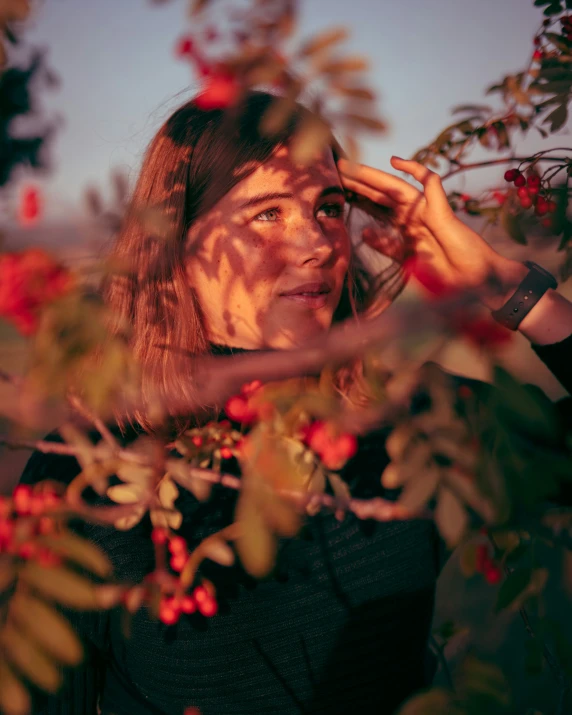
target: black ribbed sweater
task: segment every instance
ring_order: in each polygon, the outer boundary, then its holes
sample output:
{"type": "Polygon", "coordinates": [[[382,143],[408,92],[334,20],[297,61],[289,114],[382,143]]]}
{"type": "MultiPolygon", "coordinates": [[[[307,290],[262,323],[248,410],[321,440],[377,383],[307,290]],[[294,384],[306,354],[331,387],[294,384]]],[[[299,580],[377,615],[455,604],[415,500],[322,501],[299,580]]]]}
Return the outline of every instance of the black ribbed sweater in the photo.
{"type": "MultiPolygon", "coordinates": [[[[443,545],[431,520],[382,523],[362,522],[348,515],[342,523],[327,513],[309,519],[301,537],[282,542],[275,575],[257,583],[237,566],[229,569],[212,565],[209,575],[216,584],[220,610],[217,617],[183,616],[176,626],[168,627],[149,618],[144,608],[134,615],[129,640],[123,637],[119,609],[106,613],[69,614],[86,647],[87,659],[81,667],[68,671],[65,686],[56,697],[37,696],[34,715],[96,715],[99,700],[102,715],[182,715],[186,706],[197,706],[203,715],[291,715],[298,713],[338,715],[391,713],[413,692],[431,683],[435,664],[428,654],[427,643],[433,615],[435,584],[442,562],[443,545]]],[[[83,532],[109,554],[120,580],[137,581],[154,566],[149,519],[127,532],[86,524],[83,532]]],[[[185,516],[180,532],[192,544],[230,521],[236,495],[216,486],[212,498],[202,505],[184,491],[176,504],[185,516]]],[[[379,493],[380,475],[387,461],[384,448],[385,434],[382,430],[360,439],[358,452],[341,474],[362,497],[379,493]]],[[[30,484],[49,477],[68,482],[80,471],[74,458],[49,454],[33,453],[20,481],[30,484]]],[[[532,348],[571,393],[572,336],[557,344],[532,348]]],[[[230,352],[220,345],[214,352],[230,352]]]]}

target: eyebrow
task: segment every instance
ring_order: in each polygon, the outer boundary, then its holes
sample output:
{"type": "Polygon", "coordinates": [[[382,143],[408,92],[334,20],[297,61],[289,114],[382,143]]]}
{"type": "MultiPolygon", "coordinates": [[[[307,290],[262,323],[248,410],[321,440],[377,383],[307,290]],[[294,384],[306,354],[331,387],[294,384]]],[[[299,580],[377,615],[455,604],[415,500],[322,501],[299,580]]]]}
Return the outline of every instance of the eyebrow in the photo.
{"type": "MultiPolygon", "coordinates": [[[[274,192],[255,195],[239,206],[239,210],[254,206],[271,200],[290,199],[295,198],[293,193],[286,192],[282,193],[278,192],[274,192]]],[[[320,192],[319,199],[332,195],[338,195],[345,198],[345,191],[338,185],[334,185],[326,188],[320,192]]]]}

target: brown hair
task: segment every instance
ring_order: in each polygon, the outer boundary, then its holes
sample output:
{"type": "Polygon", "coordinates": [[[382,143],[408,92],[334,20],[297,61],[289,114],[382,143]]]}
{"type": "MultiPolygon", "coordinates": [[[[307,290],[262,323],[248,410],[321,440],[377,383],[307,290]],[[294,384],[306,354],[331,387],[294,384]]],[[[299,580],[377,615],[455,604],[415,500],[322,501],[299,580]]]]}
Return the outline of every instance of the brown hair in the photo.
{"type": "MultiPolygon", "coordinates": [[[[104,298],[121,322],[130,324],[132,350],[142,369],[143,400],[153,391],[166,398],[172,393],[193,398],[193,383],[187,356],[208,353],[209,345],[202,313],[196,294],[188,284],[185,269],[185,246],[188,229],[195,220],[210,209],[239,181],[271,157],[274,151],[289,140],[305,108],[300,107],[283,130],[269,137],[259,132],[260,121],[275,96],[264,92],[249,91],[235,110],[200,110],[192,100],[176,110],[160,129],[147,150],[131,204],[112,249],[111,259],[126,269],[109,277],[103,287],[104,298]],[[162,235],[161,229],[149,230],[153,220],[153,211],[168,224],[168,236],[162,235]]],[[[375,252],[363,245],[352,256],[347,282],[334,316],[335,323],[351,316],[369,318],[380,313],[403,287],[403,276],[398,264],[373,267],[370,262],[375,252]]],[[[339,368],[335,379],[339,391],[355,404],[368,401],[363,386],[361,360],[339,368]]],[[[203,420],[204,416],[195,415],[193,420],[174,420],[177,432],[203,420]]],[[[352,208],[348,218],[352,232],[358,229],[356,212],[352,208]]],[[[135,421],[151,429],[143,413],[133,415],[135,421]]],[[[336,161],[342,151],[332,138],[332,148],[336,161]]]]}

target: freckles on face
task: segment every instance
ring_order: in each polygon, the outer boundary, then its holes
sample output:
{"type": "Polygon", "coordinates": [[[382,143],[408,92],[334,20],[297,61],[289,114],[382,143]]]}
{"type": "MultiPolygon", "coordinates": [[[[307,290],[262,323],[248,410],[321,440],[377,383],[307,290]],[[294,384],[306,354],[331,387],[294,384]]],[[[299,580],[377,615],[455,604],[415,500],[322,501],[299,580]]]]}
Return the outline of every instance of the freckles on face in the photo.
{"type": "Polygon", "coordinates": [[[309,167],[301,167],[292,161],[287,147],[282,147],[265,163],[231,189],[209,212],[193,225],[189,233],[187,268],[189,283],[196,292],[205,316],[210,340],[245,347],[291,347],[328,329],[341,294],[349,263],[350,245],[344,218],[344,195],[333,157],[329,150],[309,167]],[[315,295],[296,301],[284,298],[283,294],[306,284],[321,284],[319,300],[315,295]]]}

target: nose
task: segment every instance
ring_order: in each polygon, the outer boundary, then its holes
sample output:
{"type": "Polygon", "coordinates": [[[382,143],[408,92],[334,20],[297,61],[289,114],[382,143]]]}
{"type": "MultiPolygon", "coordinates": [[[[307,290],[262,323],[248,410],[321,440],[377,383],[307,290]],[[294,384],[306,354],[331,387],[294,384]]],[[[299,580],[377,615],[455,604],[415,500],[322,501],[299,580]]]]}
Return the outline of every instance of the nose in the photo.
{"type": "Polygon", "coordinates": [[[305,221],[296,229],[296,262],[301,266],[307,265],[313,263],[319,266],[326,265],[335,252],[334,238],[326,234],[318,221],[314,219],[305,221]]]}

